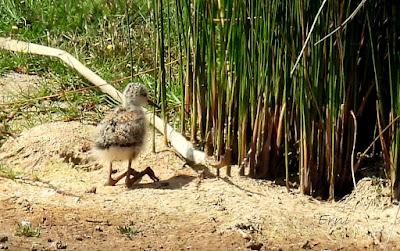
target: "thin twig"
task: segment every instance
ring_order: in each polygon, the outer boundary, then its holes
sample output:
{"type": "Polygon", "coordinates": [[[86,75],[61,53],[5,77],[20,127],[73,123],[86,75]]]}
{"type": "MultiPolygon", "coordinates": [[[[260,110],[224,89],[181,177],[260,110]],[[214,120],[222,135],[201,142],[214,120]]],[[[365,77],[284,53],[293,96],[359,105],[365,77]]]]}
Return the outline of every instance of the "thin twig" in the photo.
{"type": "MultiPolygon", "coordinates": [[[[90,86],[88,87],[84,87],[73,90],[68,91],[64,91],[51,95],[44,96],[30,99],[28,99],[21,101],[16,101],[5,103],[0,103],[0,106],[8,106],[21,105],[34,101],[43,100],[57,97],[64,96],[65,94],[81,92],[82,91],[93,89],[97,89],[99,87],[97,86],[90,86]]],[[[145,74],[146,73],[154,71],[158,69],[160,67],[156,67],[156,68],[151,69],[134,74],[133,77],[145,74]]],[[[118,79],[117,79],[110,82],[115,83],[123,81],[129,79],[131,79],[131,77],[125,77],[118,79]]],[[[172,64],[178,62],[178,60],[174,60],[167,64],[166,65],[172,64]]]]}
{"type": "Polygon", "coordinates": [[[370,149],[375,143],[386,131],[387,130],[400,118],[400,115],[399,115],[390,122],[379,134],[371,143],[366,149],[363,153],[361,153],[359,158],[356,164],[356,166],[355,170],[357,170],[359,165],[360,165],[361,161],[366,155],[367,153],[370,149]]]}
{"type": "Polygon", "coordinates": [[[127,20],[128,38],[128,45],[130,52],[131,69],[131,79],[133,80],[134,73],[133,70],[133,50],[131,40],[131,34],[129,12],[128,1],[126,0],[125,3],[126,16],[127,20]]]}
{"type": "MultiPolygon", "coordinates": [[[[213,18],[213,22],[222,22],[220,23],[235,21],[240,21],[243,19],[241,18],[232,18],[234,19],[228,18],[213,18]]],[[[249,20],[254,19],[252,20],[257,20],[257,19],[261,20],[264,18],[261,16],[255,16],[253,17],[246,17],[245,20],[249,20]]]]}
{"type": "Polygon", "coordinates": [[[43,100],[57,97],[64,96],[65,94],[81,92],[82,91],[93,89],[97,89],[99,87],[95,86],[90,86],[88,87],[84,87],[73,90],[67,91],[62,91],[55,94],[29,99],[24,100],[20,101],[16,101],[5,103],[0,103],[0,106],[7,106],[22,105],[30,102],[35,101],[43,100]]]}
{"type": "Polygon", "coordinates": [[[324,6],[327,1],[328,0],[324,0],[319,9],[316,15],[310,30],[305,42],[301,51],[298,56],[294,66],[293,67],[290,73],[290,75],[292,75],[296,68],[306,47],[309,40],[310,40],[311,36],[313,30],[317,20],[324,6]]]}
{"type": "Polygon", "coordinates": [[[352,20],[361,8],[365,4],[366,0],[362,0],[361,2],[348,18],[340,25],[330,33],[315,43],[314,46],[315,46],[322,42],[331,36],[339,30],[343,28],[350,20],[352,20]]]}
{"type": "Polygon", "coordinates": [[[387,130],[400,118],[400,115],[395,118],[383,129],[381,133],[377,136],[376,137],[367,148],[361,155],[361,156],[365,156],[370,149],[374,144],[386,131],[387,130]]]}
{"type": "Polygon", "coordinates": [[[7,176],[8,175],[0,174],[0,177],[6,179],[19,181],[22,183],[29,184],[27,181],[35,183],[41,183],[47,185],[47,188],[49,188],[53,190],[57,193],[62,195],[80,198],[82,196],[79,196],[69,192],[61,190],[61,189],[53,185],[49,182],[47,181],[43,181],[39,179],[35,179],[24,177],[16,177],[12,178],[7,176]]]}
{"type": "MultiPolygon", "coordinates": [[[[125,80],[130,79],[134,77],[142,75],[147,73],[152,72],[159,69],[161,67],[156,67],[151,69],[150,69],[140,72],[137,73],[131,76],[124,77],[114,80],[111,81],[111,83],[115,83],[120,82],[125,80]]],[[[179,61],[179,59],[175,60],[165,64],[166,66],[169,65],[173,64],[179,61]]]]}
{"type": "Polygon", "coordinates": [[[351,156],[351,167],[353,183],[354,187],[354,191],[356,192],[356,182],[355,178],[354,163],[354,155],[356,142],[357,132],[357,121],[355,115],[353,111],[350,111],[351,116],[352,115],[354,122],[354,129],[353,146],[351,156]]]}

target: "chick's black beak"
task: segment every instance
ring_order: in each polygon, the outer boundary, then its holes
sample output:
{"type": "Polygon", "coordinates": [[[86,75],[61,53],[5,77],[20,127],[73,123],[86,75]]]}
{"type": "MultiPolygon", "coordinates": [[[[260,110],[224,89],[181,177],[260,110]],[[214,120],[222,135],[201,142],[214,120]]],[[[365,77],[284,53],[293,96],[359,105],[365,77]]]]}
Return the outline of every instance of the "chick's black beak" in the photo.
{"type": "Polygon", "coordinates": [[[159,109],[161,108],[150,99],[148,99],[148,104],[159,109]]]}

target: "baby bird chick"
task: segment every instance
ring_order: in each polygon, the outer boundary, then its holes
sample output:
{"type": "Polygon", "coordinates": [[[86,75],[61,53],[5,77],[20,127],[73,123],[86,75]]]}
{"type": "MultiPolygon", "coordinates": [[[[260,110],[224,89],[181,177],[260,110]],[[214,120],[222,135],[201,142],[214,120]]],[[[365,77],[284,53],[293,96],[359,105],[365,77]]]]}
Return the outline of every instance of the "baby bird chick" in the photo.
{"type": "Polygon", "coordinates": [[[160,180],[155,176],[153,171],[149,167],[142,172],[136,172],[132,167],[132,162],[138,155],[143,147],[146,131],[148,126],[144,111],[141,107],[146,104],[153,104],[148,98],[147,89],[142,84],[134,83],[128,84],[123,93],[124,99],[122,105],[105,116],[98,126],[99,134],[94,146],[94,152],[98,158],[109,162],[109,174],[107,184],[113,186],[121,179],[126,176],[126,186],[131,188],[132,184],[146,174],[154,181],[160,180]],[[114,172],[112,165],[113,161],[128,161],[128,170],[114,179],[111,177],[114,172]]]}

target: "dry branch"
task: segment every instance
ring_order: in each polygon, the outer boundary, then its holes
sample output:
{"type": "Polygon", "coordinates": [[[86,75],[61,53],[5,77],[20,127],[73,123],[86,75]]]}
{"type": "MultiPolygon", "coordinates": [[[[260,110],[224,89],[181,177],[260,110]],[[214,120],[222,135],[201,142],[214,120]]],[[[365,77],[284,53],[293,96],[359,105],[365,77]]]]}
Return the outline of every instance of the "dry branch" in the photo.
{"type": "Polygon", "coordinates": [[[53,190],[57,193],[62,195],[74,197],[79,198],[82,196],[77,195],[67,191],[65,191],[53,185],[48,181],[44,181],[39,179],[23,177],[18,177],[12,178],[6,175],[2,174],[0,174],[0,178],[2,178],[16,181],[17,182],[23,183],[25,184],[34,185],[38,183],[44,185],[48,188],[53,190]]]}
{"type": "Polygon", "coordinates": [[[355,177],[354,164],[354,155],[356,143],[357,131],[357,122],[356,117],[353,111],[350,111],[352,118],[353,116],[354,125],[354,129],[353,144],[351,156],[351,165],[352,177],[354,189],[355,191],[357,190],[355,177]]]}
{"type": "MultiPolygon", "coordinates": [[[[122,102],[123,95],[111,85],[109,84],[95,73],[78,61],[77,59],[67,52],[59,49],[35,44],[16,40],[8,38],[4,38],[0,37],[0,48],[11,51],[55,57],[60,59],[69,66],[73,68],[89,81],[96,86],[103,92],[119,102],[122,102]]],[[[153,126],[160,132],[162,133],[166,132],[166,136],[172,147],[187,160],[196,164],[205,164],[205,153],[201,151],[194,149],[193,145],[189,142],[188,142],[184,136],[174,130],[170,125],[166,124],[166,130],[164,130],[164,123],[161,118],[158,117],[145,110],[150,123],[154,122],[153,126]]]]}
{"type": "Polygon", "coordinates": [[[352,13],[346,20],[335,29],[327,35],[325,36],[314,44],[314,46],[315,46],[324,41],[330,37],[339,30],[344,28],[347,23],[352,20],[363,6],[365,4],[366,0],[362,0],[355,10],[352,13]]]}
{"type": "Polygon", "coordinates": [[[324,0],[319,9],[316,15],[310,30],[302,48],[301,52],[300,52],[292,69],[290,73],[290,75],[292,75],[296,68],[307,45],[313,31],[315,25],[322,10],[324,6],[327,1],[328,0],[324,0]]]}

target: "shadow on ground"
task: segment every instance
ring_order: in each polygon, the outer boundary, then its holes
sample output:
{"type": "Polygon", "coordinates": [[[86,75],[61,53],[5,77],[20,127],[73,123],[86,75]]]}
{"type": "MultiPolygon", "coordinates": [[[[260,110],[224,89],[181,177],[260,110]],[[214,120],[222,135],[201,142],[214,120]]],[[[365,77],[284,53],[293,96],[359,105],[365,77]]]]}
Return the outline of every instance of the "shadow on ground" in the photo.
{"type": "Polygon", "coordinates": [[[180,189],[184,186],[188,184],[197,177],[186,175],[176,175],[166,180],[162,180],[158,182],[141,183],[133,186],[132,189],[141,189],[145,188],[152,189],[169,189],[173,190],[176,189],[180,189]]]}

